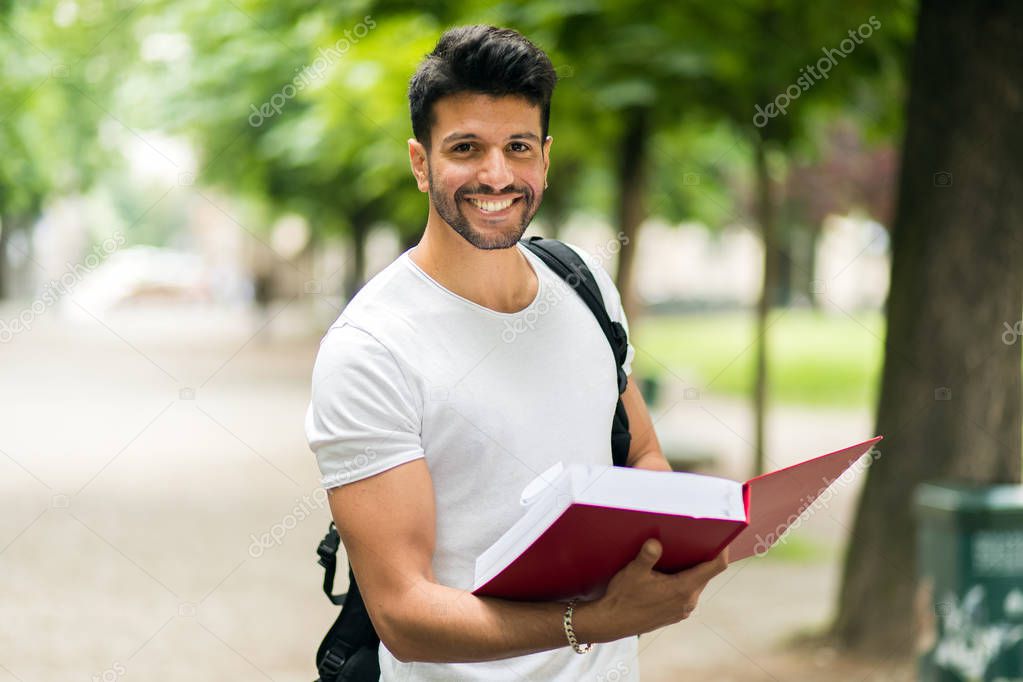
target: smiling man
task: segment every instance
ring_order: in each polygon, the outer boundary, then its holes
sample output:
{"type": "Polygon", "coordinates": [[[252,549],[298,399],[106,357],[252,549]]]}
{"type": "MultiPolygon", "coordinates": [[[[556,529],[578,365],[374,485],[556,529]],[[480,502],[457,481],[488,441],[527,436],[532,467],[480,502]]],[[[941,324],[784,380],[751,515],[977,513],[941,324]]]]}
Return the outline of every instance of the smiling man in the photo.
{"type": "Polygon", "coordinates": [[[485,250],[508,249],[520,238],[536,211],[549,164],[550,136],[541,141],[534,120],[537,116],[536,106],[521,98],[472,93],[461,93],[449,97],[433,113],[433,129],[454,131],[440,139],[434,159],[429,158],[433,141],[424,135],[425,141],[409,140],[412,163],[421,190],[431,194],[433,210],[429,223],[435,225],[442,221],[475,248],[485,250]],[[472,216],[484,230],[474,230],[469,221],[472,216]],[[493,229],[505,225],[501,231],[493,229]]]}
{"type": "MultiPolygon", "coordinates": [[[[639,680],[637,635],[681,620],[691,613],[703,588],[728,563],[724,557],[671,576],[652,570],[662,550],[654,539],[614,577],[603,597],[568,610],[563,603],[523,603],[471,595],[475,559],[521,517],[520,491],[555,462],[611,464],[610,431],[619,392],[612,353],[590,310],[567,284],[519,242],[542,200],[550,159],[549,117],[556,77],[548,56],[517,32],[487,26],[449,29],[415,72],[408,91],[414,138],[409,140],[410,166],[421,191],[429,194],[429,213],[422,239],[363,286],[324,336],[316,360],[306,431],[329,493],[331,510],[380,641],[381,680],[639,680]],[[508,337],[509,325],[524,332],[508,337]]],[[[641,394],[630,376],[623,398],[632,431],[628,465],[668,471],[641,394]]],[[[610,316],[627,328],[618,292],[599,260],[573,246],[594,274],[610,316]]],[[[634,350],[630,345],[624,368],[630,374],[634,350]]]]}

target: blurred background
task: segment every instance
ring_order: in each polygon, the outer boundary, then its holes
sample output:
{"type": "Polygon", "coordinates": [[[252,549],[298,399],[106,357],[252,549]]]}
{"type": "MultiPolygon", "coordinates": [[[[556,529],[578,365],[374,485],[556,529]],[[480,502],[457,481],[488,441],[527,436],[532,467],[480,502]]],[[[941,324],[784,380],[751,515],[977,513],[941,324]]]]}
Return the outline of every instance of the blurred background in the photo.
{"type": "Polygon", "coordinates": [[[0,682],[68,679],[309,680],[316,675],[312,656],[337,611],[322,595],[315,549],[330,517],[302,428],[318,339],[361,285],[419,239],[428,209],[408,170],[407,79],[447,26],[484,22],[517,29],[549,52],[560,78],[552,103],[550,188],[529,232],[577,243],[601,259],[622,292],[637,353],[635,363],[665,453],[676,468],[743,479],[884,433],[883,456],[768,555],[734,566],[707,589],[696,617],[640,638],[643,680],[912,680],[913,657],[933,647],[914,581],[911,485],[932,475],[988,483],[1020,482],[1021,202],[1022,17],[1019,5],[977,1],[942,8],[931,2],[688,2],[659,6],[633,2],[313,2],[309,0],[0,0],[0,682]]]}

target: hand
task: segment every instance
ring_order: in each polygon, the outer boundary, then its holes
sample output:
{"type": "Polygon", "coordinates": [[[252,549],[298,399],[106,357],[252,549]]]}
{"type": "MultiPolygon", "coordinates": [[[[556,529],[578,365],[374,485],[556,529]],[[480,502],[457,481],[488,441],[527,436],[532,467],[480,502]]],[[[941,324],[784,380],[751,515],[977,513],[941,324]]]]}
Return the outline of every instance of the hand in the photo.
{"type": "Polygon", "coordinates": [[[605,642],[651,631],[689,617],[696,608],[699,597],[709,581],[728,566],[727,547],[715,558],[674,574],[666,574],[652,569],[662,555],[662,544],[652,537],[645,542],[638,555],[612,578],[603,597],[593,602],[585,603],[577,607],[574,627],[581,642],[605,642]]]}

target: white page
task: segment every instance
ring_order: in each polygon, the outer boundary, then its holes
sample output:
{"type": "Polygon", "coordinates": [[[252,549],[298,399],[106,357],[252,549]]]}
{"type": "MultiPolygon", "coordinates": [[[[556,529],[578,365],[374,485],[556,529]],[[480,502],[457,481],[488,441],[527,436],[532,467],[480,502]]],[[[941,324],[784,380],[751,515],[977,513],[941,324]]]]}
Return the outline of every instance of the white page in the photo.
{"type": "Polygon", "coordinates": [[[545,473],[542,477],[549,482],[545,490],[536,493],[536,480],[529,485],[532,499],[523,517],[476,560],[474,590],[489,581],[521,554],[555,522],[572,503],[585,504],[701,518],[713,518],[746,521],[746,514],[742,498],[742,484],[726,479],[704,475],[678,472],[660,472],[605,465],[576,465],[566,468],[552,479],[545,473]]]}

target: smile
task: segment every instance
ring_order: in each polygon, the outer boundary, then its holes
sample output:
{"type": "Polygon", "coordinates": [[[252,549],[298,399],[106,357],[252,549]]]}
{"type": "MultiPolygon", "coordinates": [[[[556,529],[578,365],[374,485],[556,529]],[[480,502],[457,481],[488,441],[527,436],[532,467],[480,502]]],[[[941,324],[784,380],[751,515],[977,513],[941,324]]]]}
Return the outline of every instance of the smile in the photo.
{"type": "Polygon", "coordinates": [[[499,213],[509,208],[514,202],[518,201],[521,197],[516,197],[497,201],[490,201],[471,198],[465,199],[469,202],[483,213],[499,213]]]}

